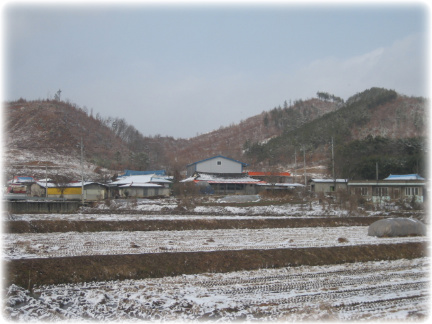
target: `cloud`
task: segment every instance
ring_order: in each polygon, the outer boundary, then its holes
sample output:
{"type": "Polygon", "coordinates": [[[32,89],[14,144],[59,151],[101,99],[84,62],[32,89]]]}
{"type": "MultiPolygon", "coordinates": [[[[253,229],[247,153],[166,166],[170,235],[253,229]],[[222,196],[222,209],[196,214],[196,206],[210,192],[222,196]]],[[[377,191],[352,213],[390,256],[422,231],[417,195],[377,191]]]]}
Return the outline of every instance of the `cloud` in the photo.
{"type": "Polygon", "coordinates": [[[288,82],[291,86],[299,88],[299,93],[303,92],[300,87],[306,88],[310,91],[326,91],[346,99],[357,92],[376,86],[395,90],[403,94],[417,96],[426,96],[427,66],[426,54],[422,44],[420,35],[412,35],[397,41],[388,47],[381,47],[360,55],[344,59],[339,59],[334,57],[317,60],[304,67],[297,70],[295,76],[288,82]]]}
{"type": "MultiPolygon", "coordinates": [[[[298,66],[296,70],[277,72],[265,70],[245,72],[229,70],[211,74],[203,73],[193,73],[186,75],[175,75],[169,80],[164,78],[152,80],[130,89],[131,97],[139,91],[138,86],[142,88],[139,101],[142,108],[149,112],[154,111],[159,115],[164,116],[166,123],[152,126],[147,123],[144,134],[176,134],[181,137],[187,137],[213,130],[248,118],[282,104],[286,101],[316,97],[316,91],[324,91],[346,99],[357,93],[373,87],[382,87],[395,90],[401,94],[417,96],[427,96],[425,84],[427,78],[426,57],[420,35],[412,35],[394,42],[391,46],[378,48],[356,56],[343,58],[331,57],[319,59],[302,66],[298,66]]],[[[139,130],[139,118],[148,120],[147,117],[136,116],[133,122],[139,130]]]]}

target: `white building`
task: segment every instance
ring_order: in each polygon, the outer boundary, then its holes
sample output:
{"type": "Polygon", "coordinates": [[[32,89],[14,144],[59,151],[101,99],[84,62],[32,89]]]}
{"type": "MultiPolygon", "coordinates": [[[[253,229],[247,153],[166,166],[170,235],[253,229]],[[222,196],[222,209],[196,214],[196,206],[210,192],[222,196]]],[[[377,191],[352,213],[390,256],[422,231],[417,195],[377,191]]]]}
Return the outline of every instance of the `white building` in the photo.
{"type": "Polygon", "coordinates": [[[187,177],[191,177],[196,173],[201,173],[224,174],[239,174],[243,173],[243,167],[247,167],[247,164],[236,160],[225,157],[221,155],[213,157],[196,162],[187,165],[187,177]]]}
{"type": "Polygon", "coordinates": [[[118,180],[113,182],[109,184],[110,190],[110,196],[114,198],[119,197],[125,198],[130,197],[141,198],[162,196],[165,197],[170,197],[170,186],[173,182],[166,176],[160,176],[153,174],[148,174],[146,175],[135,175],[123,177],[118,180]]]}

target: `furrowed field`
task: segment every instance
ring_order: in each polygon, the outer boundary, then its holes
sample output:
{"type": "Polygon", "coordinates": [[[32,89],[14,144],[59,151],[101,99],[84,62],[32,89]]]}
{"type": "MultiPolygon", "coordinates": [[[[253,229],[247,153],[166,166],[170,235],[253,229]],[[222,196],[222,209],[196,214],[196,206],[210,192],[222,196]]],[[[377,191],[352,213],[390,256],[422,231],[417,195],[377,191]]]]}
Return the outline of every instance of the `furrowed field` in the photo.
{"type": "MultiPolygon", "coordinates": [[[[380,238],[367,236],[368,225],[378,219],[392,217],[390,212],[373,212],[354,216],[341,211],[320,210],[319,206],[304,207],[283,205],[270,207],[198,207],[189,214],[163,213],[172,207],[172,202],[142,201],[135,206],[135,212],[91,210],[72,215],[13,215],[13,219],[6,222],[3,237],[3,254],[6,278],[4,318],[22,321],[35,320],[192,320],[226,321],[239,320],[375,320],[379,319],[402,320],[423,320],[428,317],[429,258],[426,252],[428,237],[417,236],[411,237],[380,238]]],[[[423,213],[402,215],[423,218],[423,213]]]]}

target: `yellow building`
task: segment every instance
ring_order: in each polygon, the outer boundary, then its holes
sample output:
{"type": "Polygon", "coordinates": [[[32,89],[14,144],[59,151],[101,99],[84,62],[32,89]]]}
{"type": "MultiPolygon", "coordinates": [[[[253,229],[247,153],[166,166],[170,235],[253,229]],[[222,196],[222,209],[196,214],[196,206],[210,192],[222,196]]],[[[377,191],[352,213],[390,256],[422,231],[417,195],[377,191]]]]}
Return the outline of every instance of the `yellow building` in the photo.
{"type": "Polygon", "coordinates": [[[103,199],[107,198],[107,187],[102,184],[91,182],[84,182],[84,191],[82,197],[82,187],[81,182],[74,183],[68,184],[62,187],[55,186],[54,184],[48,184],[47,193],[48,198],[63,198],[67,200],[79,200],[83,198],[86,201],[94,201],[103,199]]]}

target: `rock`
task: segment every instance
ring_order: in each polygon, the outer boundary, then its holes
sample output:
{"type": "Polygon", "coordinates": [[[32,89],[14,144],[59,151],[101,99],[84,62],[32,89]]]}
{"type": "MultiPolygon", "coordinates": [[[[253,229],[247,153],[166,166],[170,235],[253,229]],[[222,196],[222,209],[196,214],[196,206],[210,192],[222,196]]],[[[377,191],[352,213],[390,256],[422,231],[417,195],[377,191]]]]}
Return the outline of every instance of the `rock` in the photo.
{"type": "Polygon", "coordinates": [[[415,219],[409,218],[390,218],[377,221],[371,224],[368,229],[368,236],[387,237],[397,237],[414,235],[418,235],[422,236],[426,235],[426,226],[422,222],[415,219]]]}

